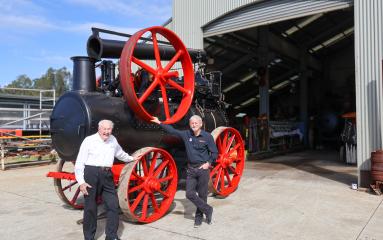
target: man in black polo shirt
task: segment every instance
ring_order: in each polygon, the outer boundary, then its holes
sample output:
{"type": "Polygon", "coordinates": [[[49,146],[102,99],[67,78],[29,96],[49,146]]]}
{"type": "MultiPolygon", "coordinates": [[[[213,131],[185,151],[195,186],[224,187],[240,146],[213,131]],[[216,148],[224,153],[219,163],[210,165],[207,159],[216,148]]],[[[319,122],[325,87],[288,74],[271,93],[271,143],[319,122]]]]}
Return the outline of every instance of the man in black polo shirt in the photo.
{"type": "Polygon", "coordinates": [[[155,117],[151,121],[158,124],[164,129],[171,134],[179,136],[183,141],[185,145],[188,161],[186,184],[186,196],[197,208],[195,218],[194,226],[198,227],[202,224],[203,214],[205,214],[207,223],[212,224],[212,217],[213,209],[207,202],[209,175],[209,168],[213,161],[215,161],[218,155],[218,151],[211,134],[201,129],[202,127],[202,118],[197,115],[193,115],[189,121],[190,130],[175,130],[172,126],[163,124],[155,117]]]}

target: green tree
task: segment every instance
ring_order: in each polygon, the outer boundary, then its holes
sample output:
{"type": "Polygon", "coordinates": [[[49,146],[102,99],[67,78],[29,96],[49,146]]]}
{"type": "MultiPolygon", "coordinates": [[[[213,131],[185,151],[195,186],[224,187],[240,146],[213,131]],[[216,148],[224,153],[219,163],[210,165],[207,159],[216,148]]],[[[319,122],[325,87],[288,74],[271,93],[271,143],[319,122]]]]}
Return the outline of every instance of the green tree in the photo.
{"type": "MultiPolygon", "coordinates": [[[[21,75],[15,80],[9,84],[4,87],[13,88],[36,89],[48,90],[52,89],[56,90],[56,96],[61,96],[65,91],[69,90],[69,82],[71,78],[70,72],[64,67],[57,70],[52,68],[49,68],[46,73],[39,78],[32,80],[26,75],[21,75]]],[[[37,92],[21,92],[14,90],[8,90],[3,92],[12,93],[17,93],[19,94],[34,95],[36,96],[40,94],[37,92]]]]}
{"type": "MultiPolygon", "coordinates": [[[[24,75],[19,75],[16,80],[13,81],[9,84],[3,87],[8,88],[18,88],[27,89],[32,88],[33,82],[27,75],[23,74],[24,75]]],[[[16,94],[33,95],[33,93],[20,90],[14,90],[6,89],[2,89],[1,92],[3,93],[12,94],[16,94]]]]}
{"type": "Polygon", "coordinates": [[[28,89],[32,87],[33,84],[32,81],[27,75],[23,74],[23,75],[18,76],[16,80],[13,81],[5,87],[12,88],[24,88],[28,89]]]}
{"type": "Polygon", "coordinates": [[[56,96],[59,96],[69,89],[68,84],[71,75],[69,71],[64,67],[63,68],[56,70],[52,68],[49,68],[45,74],[41,77],[33,80],[33,88],[40,89],[55,89],[56,91],[56,96]]]}
{"type": "Polygon", "coordinates": [[[49,68],[46,73],[39,78],[33,80],[33,88],[38,89],[42,89],[47,90],[54,89],[54,85],[55,71],[53,68],[49,68]]]}
{"type": "Polygon", "coordinates": [[[64,67],[56,71],[56,75],[55,88],[58,95],[62,95],[64,92],[69,90],[69,84],[71,76],[70,72],[64,67]]]}

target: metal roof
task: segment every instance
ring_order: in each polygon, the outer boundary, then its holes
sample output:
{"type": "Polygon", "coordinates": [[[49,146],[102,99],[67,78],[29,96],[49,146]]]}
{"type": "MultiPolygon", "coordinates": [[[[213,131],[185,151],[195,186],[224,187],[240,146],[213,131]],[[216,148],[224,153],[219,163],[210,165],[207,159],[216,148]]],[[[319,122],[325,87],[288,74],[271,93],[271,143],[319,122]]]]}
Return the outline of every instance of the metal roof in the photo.
{"type": "MultiPolygon", "coordinates": [[[[308,67],[313,73],[322,71],[321,63],[323,59],[339,52],[353,44],[354,40],[353,31],[349,31],[353,26],[353,8],[351,7],[344,10],[325,13],[321,14],[309,23],[302,27],[302,23],[307,22],[312,16],[298,18],[272,24],[268,25],[269,31],[269,52],[268,54],[270,86],[272,94],[281,94],[289,89],[276,86],[287,80],[293,82],[297,80],[299,72],[299,49],[303,44],[309,50],[328,41],[338,34],[343,34],[339,38],[315,51],[309,51],[308,67]],[[293,31],[294,27],[298,29],[293,31]],[[347,34],[343,33],[348,30],[347,34]]],[[[208,65],[209,70],[219,70],[223,71],[223,77],[222,88],[226,95],[226,100],[234,106],[236,106],[250,97],[258,94],[258,85],[256,77],[256,73],[260,65],[258,42],[258,28],[256,27],[204,38],[205,49],[208,55],[214,59],[214,65],[208,65]]],[[[254,100],[251,104],[258,104],[254,100]]]]}

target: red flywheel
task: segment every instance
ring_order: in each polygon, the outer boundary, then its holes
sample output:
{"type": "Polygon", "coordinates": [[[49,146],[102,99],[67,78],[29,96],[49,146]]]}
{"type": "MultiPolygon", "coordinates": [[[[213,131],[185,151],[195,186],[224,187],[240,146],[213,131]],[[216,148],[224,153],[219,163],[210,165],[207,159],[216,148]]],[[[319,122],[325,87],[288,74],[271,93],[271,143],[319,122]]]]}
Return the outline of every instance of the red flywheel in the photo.
{"type": "Polygon", "coordinates": [[[150,121],[157,113],[152,113],[145,104],[151,96],[156,95],[160,90],[163,106],[163,112],[166,119],[160,119],[163,123],[168,124],[176,123],[186,114],[192,102],[194,93],[194,72],[192,62],[189,54],[185,46],[175,33],[163,27],[156,26],[141,30],[131,36],[125,45],[120,58],[120,76],[122,89],[128,105],[140,118],[146,121],[150,121]],[[150,31],[152,41],[156,67],[152,66],[151,61],[135,57],[135,51],[137,44],[141,36],[150,31]],[[133,75],[135,66],[143,69],[151,75],[149,84],[142,92],[138,94],[134,81],[133,75]],[[161,46],[158,41],[158,37],[162,37],[168,40],[175,51],[175,55],[170,60],[165,62],[161,58],[161,46]],[[169,89],[181,92],[182,98],[177,108],[172,110],[169,104],[171,100],[168,95],[169,89]],[[176,62],[180,62],[182,67],[179,71],[173,69],[176,62]],[[183,81],[175,81],[183,73],[183,81]]]}

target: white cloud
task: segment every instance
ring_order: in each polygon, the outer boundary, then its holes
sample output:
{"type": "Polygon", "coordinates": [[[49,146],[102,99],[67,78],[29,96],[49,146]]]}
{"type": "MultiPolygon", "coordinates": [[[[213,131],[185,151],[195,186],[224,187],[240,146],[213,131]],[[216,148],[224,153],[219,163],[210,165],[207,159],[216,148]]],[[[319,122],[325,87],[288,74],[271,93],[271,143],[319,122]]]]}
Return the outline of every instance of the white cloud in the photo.
{"type": "Polygon", "coordinates": [[[63,26],[60,28],[65,31],[83,33],[91,34],[91,29],[92,27],[105,29],[118,32],[124,33],[133,34],[139,30],[141,29],[137,28],[128,28],[117,26],[110,25],[98,22],[87,22],[89,23],[75,24],[64,24],[67,26],[63,26]]]}
{"type": "Polygon", "coordinates": [[[26,31],[33,30],[31,31],[40,30],[54,29],[56,28],[52,23],[41,17],[37,16],[28,16],[12,15],[8,15],[0,14],[0,23],[1,21],[0,29],[9,29],[15,31],[15,30],[22,31],[26,31]]]}
{"type": "Polygon", "coordinates": [[[36,56],[24,56],[25,59],[30,60],[37,62],[41,62],[51,64],[65,64],[70,63],[70,56],[57,55],[56,53],[53,53],[43,49],[44,50],[40,50],[40,53],[36,56]]]}
{"type": "Polygon", "coordinates": [[[24,0],[0,0],[0,30],[4,29],[14,33],[15,32],[20,32],[25,33],[37,31],[50,29],[54,29],[55,27],[52,22],[43,17],[45,9],[38,5],[32,1],[24,0]]]}
{"type": "MultiPolygon", "coordinates": [[[[83,34],[89,34],[92,27],[103,28],[120,32],[132,34],[139,30],[138,28],[128,28],[119,26],[115,26],[98,22],[87,22],[79,23],[70,21],[56,20],[52,19],[45,14],[47,10],[31,1],[23,0],[0,0],[0,30],[6,30],[8,35],[17,33],[15,38],[28,34],[37,34],[46,31],[54,31],[75,32],[83,34]]],[[[150,17],[151,19],[156,18],[160,21],[164,21],[168,19],[171,8],[168,3],[169,0],[153,0],[149,1],[135,0],[128,1],[116,0],[111,0],[106,3],[104,0],[66,0],[70,3],[84,6],[95,9],[99,11],[108,12],[130,17],[135,16],[139,18],[145,18],[150,17]]],[[[49,1],[44,4],[50,4],[49,1]]]]}
{"type": "Polygon", "coordinates": [[[15,33],[16,32],[23,34],[31,34],[44,31],[53,31],[73,32],[83,34],[91,34],[91,27],[101,28],[124,33],[133,34],[141,29],[138,28],[128,28],[119,26],[115,26],[102,23],[98,22],[78,23],[67,22],[57,22],[55,23],[44,18],[39,16],[27,16],[5,15],[0,14],[0,29],[7,30],[11,30],[7,36],[9,37],[11,32],[15,33]]]}
{"type": "Polygon", "coordinates": [[[19,14],[22,13],[28,13],[32,12],[36,14],[37,13],[39,13],[44,10],[38,5],[31,1],[25,0],[0,0],[0,12],[5,13],[19,14]]]}
{"type": "Polygon", "coordinates": [[[26,56],[25,59],[35,61],[47,63],[56,63],[54,64],[65,63],[70,62],[70,57],[68,56],[62,56],[57,55],[53,56],[26,56]]]}
{"type": "Polygon", "coordinates": [[[134,15],[136,16],[138,15],[142,15],[142,11],[140,11],[136,8],[132,2],[135,2],[130,0],[129,5],[126,1],[114,0],[110,0],[106,3],[105,1],[99,0],[69,0],[71,3],[85,6],[90,7],[92,7],[100,11],[105,11],[116,12],[134,15]]]}
{"type": "Polygon", "coordinates": [[[131,15],[129,16],[144,17],[148,17],[164,21],[168,19],[171,12],[171,6],[167,6],[167,0],[146,1],[140,0],[132,0],[128,1],[120,0],[110,0],[106,2],[103,0],[68,0],[70,3],[94,8],[99,11],[115,13],[124,16],[131,15]]]}

